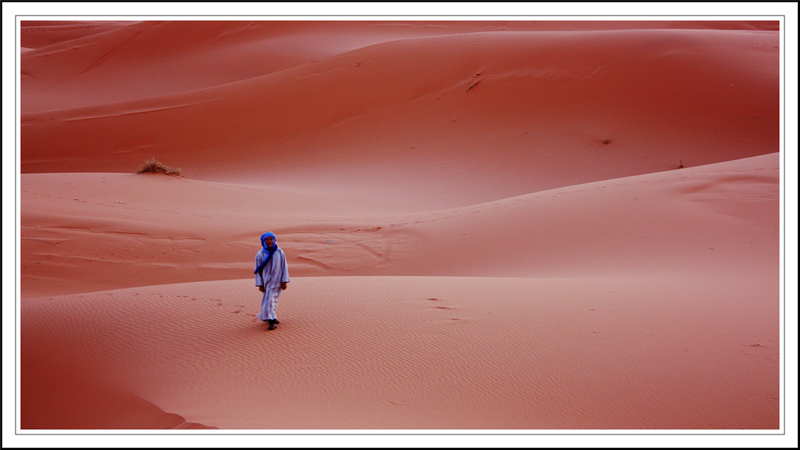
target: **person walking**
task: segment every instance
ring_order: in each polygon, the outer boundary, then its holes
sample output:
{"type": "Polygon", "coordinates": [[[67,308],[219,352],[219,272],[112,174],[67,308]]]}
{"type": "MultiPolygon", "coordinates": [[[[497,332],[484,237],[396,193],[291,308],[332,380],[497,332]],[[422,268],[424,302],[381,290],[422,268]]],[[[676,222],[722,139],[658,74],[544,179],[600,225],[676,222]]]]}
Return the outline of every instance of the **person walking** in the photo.
{"type": "Polygon", "coordinates": [[[276,315],[276,310],[280,293],[287,288],[290,281],[287,264],[284,252],[276,244],[276,235],[270,231],[261,235],[262,247],[257,254],[255,260],[255,284],[262,293],[261,309],[257,317],[264,322],[269,323],[268,330],[274,330],[279,322],[276,315]]]}

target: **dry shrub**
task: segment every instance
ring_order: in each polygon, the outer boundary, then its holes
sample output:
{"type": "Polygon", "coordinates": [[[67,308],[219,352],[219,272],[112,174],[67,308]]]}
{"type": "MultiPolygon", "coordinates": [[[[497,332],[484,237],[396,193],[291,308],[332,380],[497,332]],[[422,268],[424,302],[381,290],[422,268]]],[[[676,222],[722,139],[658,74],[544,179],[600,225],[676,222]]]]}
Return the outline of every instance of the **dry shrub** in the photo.
{"type": "Polygon", "coordinates": [[[168,175],[173,175],[180,176],[182,171],[178,168],[174,169],[161,163],[154,158],[150,158],[140,167],[137,173],[162,173],[168,175]]]}

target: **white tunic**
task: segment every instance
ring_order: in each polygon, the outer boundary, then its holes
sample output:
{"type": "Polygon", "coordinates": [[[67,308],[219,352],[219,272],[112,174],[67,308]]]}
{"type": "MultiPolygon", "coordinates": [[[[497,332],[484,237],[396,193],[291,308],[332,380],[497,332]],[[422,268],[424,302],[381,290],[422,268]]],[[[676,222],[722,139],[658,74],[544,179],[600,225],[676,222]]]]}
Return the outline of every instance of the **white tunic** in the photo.
{"type": "MultiPolygon", "coordinates": [[[[267,265],[259,272],[255,274],[255,286],[264,286],[265,290],[263,294],[261,305],[261,311],[257,317],[263,321],[272,320],[276,320],[276,310],[278,301],[281,291],[281,283],[286,283],[290,282],[288,268],[283,250],[278,248],[267,265]]],[[[260,250],[256,256],[256,267],[260,266],[267,256],[265,250],[260,250]]]]}

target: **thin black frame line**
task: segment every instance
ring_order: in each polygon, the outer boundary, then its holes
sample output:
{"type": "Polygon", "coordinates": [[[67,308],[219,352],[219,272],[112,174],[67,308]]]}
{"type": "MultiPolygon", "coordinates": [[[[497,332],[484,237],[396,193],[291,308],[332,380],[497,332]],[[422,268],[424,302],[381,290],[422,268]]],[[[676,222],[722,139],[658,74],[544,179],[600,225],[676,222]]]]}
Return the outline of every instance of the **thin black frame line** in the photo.
{"type": "Polygon", "coordinates": [[[417,430],[406,433],[396,432],[389,433],[379,432],[370,433],[366,432],[357,433],[353,432],[325,432],[315,433],[313,428],[307,433],[293,432],[271,432],[269,428],[261,432],[250,431],[239,433],[229,431],[217,433],[212,430],[205,432],[200,431],[184,432],[178,429],[163,429],[162,433],[157,433],[150,429],[143,429],[143,433],[121,432],[106,432],[102,429],[96,429],[98,433],[82,432],[67,433],[62,430],[51,433],[16,433],[20,435],[55,436],[114,436],[118,435],[155,436],[186,436],[190,435],[213,436],[260,436],[264,435],[287,436],[352,436],[356,435],[365,436],[405,435],[416,436],[559,436],[567,435],[576,436],[696,436],[782,436],[787,433],[765,433],[745,432],[732,434],[728,433],[703,433],[701,429],[696,433],[668,433],[664,430],[658,433],[651,433],[644,429],[638,433],[628,433],[616,432],[602,433],[590,432],[582,433],[580,429],[572,430],[566,430],[562,433],[548,431],[541,433],[524,433],[520,432],[508,433],[499,431],[495,433],[485,431],[473,432],[467,428],[463,433],[451,432],[445,432],[439,433],[435,432],[425,433],[417,430]],[[568,434],[566,431],[574,431],[568,434]]]}
{"type": "MultiPolygon", "coordinates": [[[[696,433],[652,433],[643,431],[642,433],[601,433],[596,432],[582,433],[574,433],[581,430],[573,430],[573,433],[506,433],[502,432],[492,433],[485,432],[479,433],[273,433],[269,432],[259,433],[208,433],[198,432],[173,434],[176,430],[160,433],[40,433],[22,433],[18,413],[16,419],[15,435],[48,436],[91,436],[106,435],[115,436],[124,435],[147,436],[181,435],[259,436],[264,435],[287,436],[416,436],[562,436],[736,436],[786,436],[785,416],[786,346],[784,342],[783,349],[783,381],[781,403],[783,412],[781,432],[764,432],[732,433],[728,430],[717,433],[700,432],[696,433]]],[[[671,17],[780,17],[784,33],[780,36],[785,39],[785,15],[745,15],[715,16],[671,15],[671,17]]],[[[19,337],[20,302],[15,302],[15,362],[19,355],[19,337]]],[[[15,226],[19,224],[21,213],[17,200],[20,173],[16,172],[17,154],[15,149],[15,216],[15,226]]],[[[276,15],[267,17],[386,17],[370,15],[326,15],[322,16],[294,15],[276,15]]],[[[420,15],[410,15],[406,17],[508,17],[503,15],[440,15],[436,16],[420,15]]],[[[784,266],[784,298],[782,302],[783,315],[784,341],[786,328],[785,305],[786,279],[785,273],[786,261],[785,247],[783,260],[784,266]]],[[[15,148],[20,150],[19,121],[20,117],[15,113],[15,148]]],[[[783,123],[783,142],[786,146],[786,109],[784,88],[783,123]]],[[[779,149],[782,162],[781,166],[785,171],[786,163],[786,149],[779,149]]],[[[46,15],[27,15],[18,14],[14,17],[18,24],[22,17],[51,17],[46,15]]],[[[17,60],[15,57],[15,86],[19,86],[19,69],[17,60]]],[[[60,15],[57,17],[109,17],[105,15],[60,15]]],[[[514,16],[515,17],[577,17],[556,15],[514,16]]],[[[608,15],[608,17],[662,17],[664,16],[608,15]]],[[[136,17],[188,17],[175,15],[160,16],[156,15],[142,15],[136,17]]],[[[784,248],[787,222],[786,213],[783,218],[784,240],[784,248]]],[[[20,403],[19,389],[15,389],[16,401],[15,410],[20,403]]],[[[15,110],[21,94],[16,88],[15,97],[15,110]]],[[[15,297],[17,287],[18,269],[15,263],[15,297]]],[[[783,86],[786,82],[786,64],[783,66],[783,86]]],[[[15,366],[15,386],[19,387],[19,380],[15,366]]],[[[786,209],[786,195],[782,192],[784,213],[786,209]]],[[[15,237],[15,260],[19,249],[15,237]]],[[[19,43],[15,32],[15,47],[19,49],[19,43]]],[[[782,50],[785,63],[785,44],[782,50]]],[[[602,16],[576,16],[579,17],[606,17],[602,16]]],[[[785,173],[780,174],[785,180],[785,173]]]]}
{"type": "Polygon", "coordinates": [[[39,14],[18,14],[14,18],[25,17],[288,17],[292,18],[297,17],[513,17],[518,18],[555,17],[587,18],[592,17],[659,17],[665,21],[672,21],[663,17],[693,17],[698,19],[709,18],[717,18],[723,21],[731,17],[785,17],[785,14],[740,14],[723,16],[709,15],[676,15],[662,16],[654,15],[616,14],[584,16],[547,14],[539,15],[505,15],[501,14],[485,15],[445,15],[441,14],[427,15],[421,14],[399,15],[354,14],[350,15],[344,14],[339,15],[279,14],[272,15],[268,14],[256,14],[252,15],[236,14],[223,14],[219,15],[211,14],[204,15],[150,14],[130,14],[124,15],[102,14],[61,14],[57,15],[39,14]]]}

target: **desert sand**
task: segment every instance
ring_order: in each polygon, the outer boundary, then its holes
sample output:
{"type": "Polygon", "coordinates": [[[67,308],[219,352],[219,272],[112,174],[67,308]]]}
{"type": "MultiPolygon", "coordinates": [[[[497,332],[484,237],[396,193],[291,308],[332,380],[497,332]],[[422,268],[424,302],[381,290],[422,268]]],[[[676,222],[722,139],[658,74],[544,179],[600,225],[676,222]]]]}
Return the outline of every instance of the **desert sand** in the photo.
{"type": "Polygon", "coordinates": [[[21,28],[20,323],[20,421],[22,430],[105,429],[345,430],[774,430],[780,429],[781,188],[779,22],[709,21],[453,21],[24,21],[21,28]],[[275,231],[293,279],[279,301],[279,328],[269,331],[256,317],[261,297],[252,278],[254,258],[264,231],[275,231]],[[181,170],[181,176],[135,173],[151,157],[181,170]]]}

